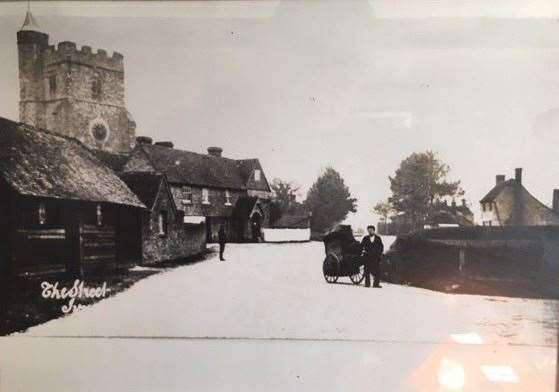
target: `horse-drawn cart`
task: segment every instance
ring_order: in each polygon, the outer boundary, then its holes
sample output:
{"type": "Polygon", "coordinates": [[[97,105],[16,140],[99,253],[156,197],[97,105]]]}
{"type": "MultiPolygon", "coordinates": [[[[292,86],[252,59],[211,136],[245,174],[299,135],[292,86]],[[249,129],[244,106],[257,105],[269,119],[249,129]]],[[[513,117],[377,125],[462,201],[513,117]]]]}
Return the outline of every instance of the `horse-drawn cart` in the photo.
{"type": "Polygon", "coordinates": [[[325,280],[329,283],[336,283],[339,277],[347,276],[355,284],[361,283],[364,277],[364,267],[361,255],[361,247],[359,242],[355,240],[350,225],[340,225],[324,236],[324,243],[326,256],[323,263],[323,272],[325,280]]]}

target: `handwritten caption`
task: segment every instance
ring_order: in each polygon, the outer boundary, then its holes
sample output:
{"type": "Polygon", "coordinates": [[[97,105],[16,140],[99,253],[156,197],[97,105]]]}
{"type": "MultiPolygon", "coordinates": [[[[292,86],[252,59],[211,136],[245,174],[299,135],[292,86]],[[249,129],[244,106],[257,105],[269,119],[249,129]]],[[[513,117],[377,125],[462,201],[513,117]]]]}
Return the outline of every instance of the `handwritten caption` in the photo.
{"type": "Polygon", "coordinates": [[[80,310],[86,307],[86,306],[77,302],[80,299],[97,299],[106,297],[108,291],[111,291],[107,287],[107,282],[104,282],[101,286],[91,287],[86,286],[84,281],[76,279],[71,287],[61,286],[59,282],[52,283],[45,281],[41,282],[42,293],[42,297],[46,299],[54,299],[58,300],[65,299],[69,301],[61,307],[61,311],[66,314],[80,310]]]}

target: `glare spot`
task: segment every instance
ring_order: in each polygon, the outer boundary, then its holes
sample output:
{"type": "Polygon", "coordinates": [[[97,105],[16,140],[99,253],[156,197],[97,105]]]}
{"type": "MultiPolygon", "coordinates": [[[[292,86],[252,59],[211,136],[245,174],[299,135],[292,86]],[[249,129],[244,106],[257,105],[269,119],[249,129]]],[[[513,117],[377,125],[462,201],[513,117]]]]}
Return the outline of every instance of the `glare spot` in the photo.
{"type": "Polygon", "coordinates": [[[513,369],[509,366],[485,366],[481,366],[481,369],[486,378],[491,382],[500,383],[518,383],[519,379],[513,369]]]}
{"type": "Polygon", "coordinates": [[[476,333],[472,332],[473,333],[456,334],[452,334],[450,335],[453,341],[460,344],[482,344],[483,342],[482,338],[476,333]]]}
{"type": "Polygon", "coordinates": [[[438,372],[438,381],[441,386],[447,390],[460,390],[464,387],[465,383],[465,374],[464,369],[460,363],[449,359],[445,357],[441,361],[440,366],[438,372]]]}

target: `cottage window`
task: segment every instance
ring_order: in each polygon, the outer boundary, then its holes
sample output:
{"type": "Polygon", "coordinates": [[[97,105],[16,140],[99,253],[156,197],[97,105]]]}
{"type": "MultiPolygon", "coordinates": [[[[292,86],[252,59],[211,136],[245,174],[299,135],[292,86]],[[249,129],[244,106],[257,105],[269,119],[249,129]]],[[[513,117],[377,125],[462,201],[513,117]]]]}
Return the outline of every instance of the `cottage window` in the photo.
{"type": "Polygon", "coordinates": [[[158,231],[160,236],[165,236],[167,233],[167,212],[165,211],[161,211],[158,216],[158,231]]]}
{"type": "Polygon", "coordinates": [[[41,225],[45,225],[46,223],[46,207],[44,202],[40,202],[39,204],[38,211],[39,224],[41,225]]]}
{"type": "Polygon", "coordinates": [[[257,182],[261,181],[261,170],[257,169],[254,172],[254,177],[256,182],[257,182]]]}
{"type": "Polygon", "coordinates": [[[192,202],[192,188],[188,186],[184,186],[182,191],[183,195],[182,202],[184,204],[191,204],[192,202]]]}
{"type": "Polygon", "coordinates": [[[102,93],[102,88],[101,81],[97,78],[95,78],[92,82],[91,91],[92,89],[92,98],[94,99],[98,99],[101,97],[102,93]]]}
{"type": "Polygon", "coordinates": [[[488,203],[488,207],[489,211],[492,211],[492,203],[490,203],[492,202],[488,203]]]}
{"type": "Polygon", "coordinates": [[[51,95],[55,95],[57,88],[57,82],[56,77],[57,76],[53,75],[49,77],[49,91],[51,95]]]}
{"type": "Polygon", "coordinates": [[[482,211],[485,212],[486,210],[486,204],[484,203],[482,203],[482,211]]]}
{"type": "Polygon", "coordinates": [[[97,205],[96,210],[96,222],[98,226],[102,226],[103,222],[102,208],[101,205],[97,205]]]}
{"type": "Polygon", "coordinates": [[[202,203],[205,204],[210,204],[209,193],[209,189],[207,188],[203,188],[202,191],[202,203]]]}
{"type": "Polygon", "coordinates": [[[229,205],[230,207],[231,203],[231,195],[229,190],[226,190],[225,193],[225,205],[229,205]]]}

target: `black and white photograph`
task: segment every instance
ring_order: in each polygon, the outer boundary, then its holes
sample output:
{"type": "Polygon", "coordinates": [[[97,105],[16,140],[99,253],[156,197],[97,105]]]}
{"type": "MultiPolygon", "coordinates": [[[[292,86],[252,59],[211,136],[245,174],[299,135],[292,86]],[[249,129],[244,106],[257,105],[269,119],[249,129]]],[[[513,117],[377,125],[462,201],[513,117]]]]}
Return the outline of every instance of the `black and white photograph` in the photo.
{"type": "Polygon", "coordinates": [[[202,0],[198,1],[1,1],[0,11],[0,392],[219,391],[385,391],[389,392],[510,391],[558,391],[559,255],[559,98],[559,2],[548,0],[406,0],[202,0]]]}

